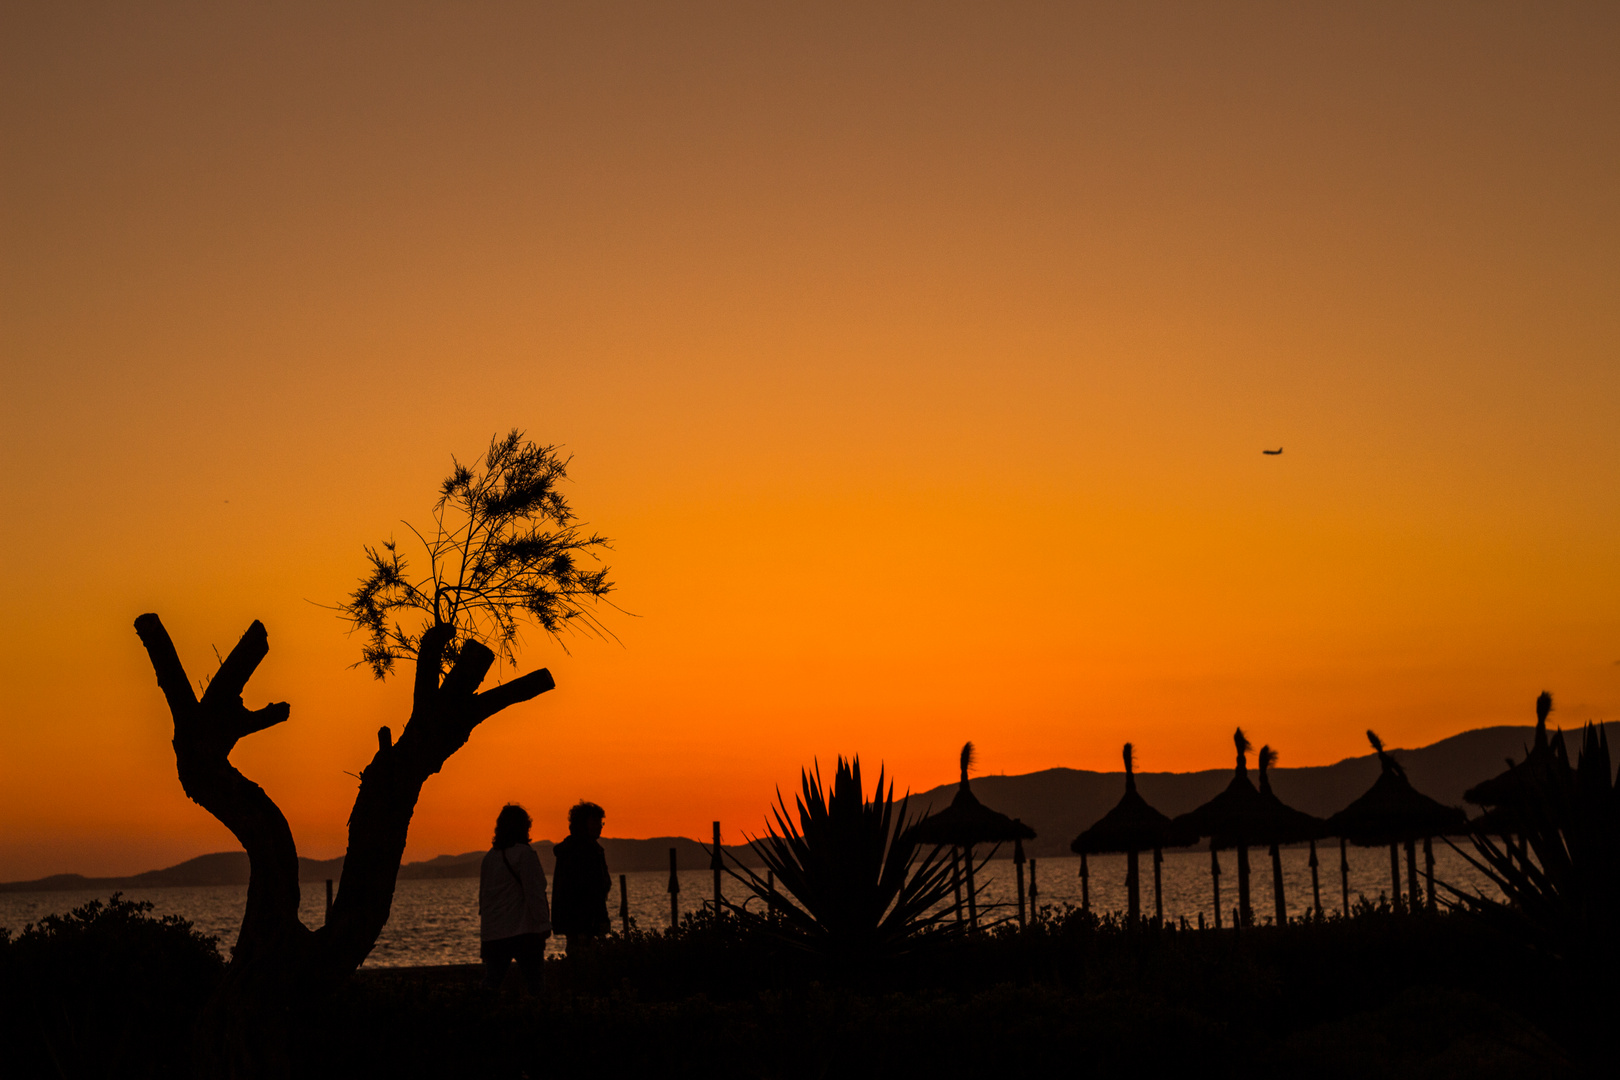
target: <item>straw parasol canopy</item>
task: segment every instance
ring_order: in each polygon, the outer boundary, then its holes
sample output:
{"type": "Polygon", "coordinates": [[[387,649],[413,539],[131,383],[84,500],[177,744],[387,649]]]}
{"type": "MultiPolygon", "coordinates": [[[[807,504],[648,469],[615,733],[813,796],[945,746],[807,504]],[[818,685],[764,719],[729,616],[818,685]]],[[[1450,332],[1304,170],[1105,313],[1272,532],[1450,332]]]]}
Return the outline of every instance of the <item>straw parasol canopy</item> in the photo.
{"type": "Polygon", "coordinates": [[[1269,771],[1276,761],[1278,753],[1269,746],[1263,746],[1259,755],[1259,794],[1267,809],[1270,819],[1265,825],[1265,837],[1271,857],[1275,919],[1278,926],[1286,925],[1288,920],[1283,872],[1279,845],[1310,840],[1310,864],[1312,871],[1314,906],[1319,912],[1320,900],[1315,841],[1322,833],[1323,823],[1321,819],[1297,810],[1282,802],[1271,789],[1269,771]]]}
{"type": "Polygon", "coordinates": [[[1134,776],[1132,743],[1125,743],[1123,750],[1125,773],[1125,791],[1118,803],[1093,825],[1078,835],[1071,843],[1071,850],[1076,854],[1126,853],[1180,846],[1196,842],[1197,836],[1175,827],[1170,818],[1153,807],[1138,793],[1134,776]]]}
{"type": "Polygon", "coordinates": [[[1525,759],[1516,765],[1509,758],[1505,772],[1471,787],[1464,794],[1464,800],[1479,806],[1496,808],[1498,812],[1491,816],[1491,831],[1512,831],[1514,809],[1526,792],[1560,771],[1568,769],[1567,759],[1561,760],[1548,737],[1547,718],[1553,707],[1552,695],[1544,690],[1536,700],[1537,721],[1532,746],[1527,749],[1525,759]]]}
{"type": "Polygon", "coordinates": [[[1269,770],[1276,762],[1278,754],[1266,745],[1259,754],[1259,795],[1266,808],[1267,819],[1264,823],[1259,839],[1271,845],[1297,843],[1318,838],[1324,835],[1325,822],[1319,818],[1291,807],[1281,801],[1270,788],[1269,770]]]}
{"type": "Polygon", "coordinates": [[[1398,910],[1402,905],[1400,881],[1399,848],[1404,841],[1407,857],[1409,886],[1408,901],[1414,910],[1418,907],[1418,878],[1414,845],[1416,840],[1466,831],[1466,813],[1460,808],[1446,806],[1419,792],[1411,785],[1402,766],[1386,751],[1377,735],[1369,729],[1367,736],[1379,759],[1381,774],[1369,790],[1345,808],[1328,819],[1326,827],[1329,832],[1362,846],[1390,846],[1392,904],[1398,910]]]}
{"type": "MultiPolygon", "coordinates": [[[[978,925],[977,896],[972,850],[975,844],[1013,842],[1036,838],[1035,831],[1023,823],[984,806],[971,792],[968,773],[974,758],[973,742],[964,743],[960,756],[961,777],[958,791],[948,808],[920,820],[912,829],[912,835],[920,843],[962,848],[966,874],[968,919],[970,927],[976,930],[978,925]]],[[[958,891],[957,911],[959,921],[961,916],[961,899],[958,891]]]]}
{"type": "Polygon", "coordinates": [[[964,745],[960,757],[961,777],[958,792],[946,809],[924,818],[914,826],[914,836],[920,843],[969,847],[984,843],[995,843],[1034,839],[1036,835],[1034,830],[1020,821],[1010,818],[983,805],[971,792],[968,771],[973,761],[974,747],[971,741],[964,745]]]}
{"type": "Polygon", "coordinates": [[[1248,777],[1246,756],[1251,746],[1240,727],[1235,731],[1236,763],[1234,776],[1226,788],[1207,803],[1174,819],[1173,825],[1193,835],[1210,839],[1213,879],[1217,891],[1216,911],[1219,918],[1218,881],[1219,871],[1215,853],[1219,848],[1236,848],[1238,853],[1239,923],[1247,923],[1252,915],[1250,903],[1248,849],[1249,844],[1266,842],[1265,831],[1271,819],[1270,809],[1248,777]]]}
{"type": "Polygon", "coordinates": [[[1407,778],[1404,768],[1386,751],[1377,735],[1369,729],[1368,738],[1379,759],[1381,774],[1368,791],[1327,820],[1326,829],[1329,834],[1342,836],[1361,846],[1379,846],[1441,835],[1458,833],[1466,830],[1466,816],[1462,808],[1446,806],[1416,790],[1407,778]]]}
{"type": "MultiPolygon", "coordinates": [[[[1126,788],[1121,800],[1097,822],[1071,841],[1071,850],[1083,857],[1089,854],[1127,853],[1127,893],[1128,917],[1134,922],[1140,914],[1138,853],[1144,851],[1157,852],[1164,847],[1194,843],[1197,837],[1177,828],[1168,817],[1147,803],[1138,792],[1134,776],[1133,745],[1127,742],[1123,748],[1126,788]]],[[[1162,898],[1156,860],[1155,865],[1155,909],[1162,918],[1162,898]]]]}
{"type": "Polygon", "coordinates": [[[1250,779],[1247,770],[1247,754],[1252,746],[1240,728],[1233,733],[1237,754],[1234,776],[1225,789],[1203,805],[1174,819],[1173,824],[1179,830],[1196,837],[1208,837],[1216,848],[1245,847],[1252,844],[1269,842],[1266,831],[1273,818],[1272,810],[1250,779]]]}

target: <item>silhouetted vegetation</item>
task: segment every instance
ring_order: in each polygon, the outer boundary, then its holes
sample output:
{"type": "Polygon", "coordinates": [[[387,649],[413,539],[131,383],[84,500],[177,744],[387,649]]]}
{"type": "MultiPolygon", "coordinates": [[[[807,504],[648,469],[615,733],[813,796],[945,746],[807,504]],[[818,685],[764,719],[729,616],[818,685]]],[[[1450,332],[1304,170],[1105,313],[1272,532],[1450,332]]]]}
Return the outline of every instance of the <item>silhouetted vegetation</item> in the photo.
{"type": "Polygon", "coordinates": [[[583,532],[560,488],[569,461],[559,456],[557,447],[537,445],[515,429],[503,438],[493,438],[479,469],[457,463],[441,485],[429,533],[405,523],[421,544],[428,566],[415,573],[393,539],[364,551],[372,568],[338,611],[367,637],[361,656],[379,680],[391,674],[398,659],[419,657],[426,628],[451,627],[442,649],[444,663],[453,665],[464,642],[478,641],[515,666],[520,622],[530,621],[555,638],[576,622],[602,633],[590,607],[613,589],[606,566],[583,567],[581,555],[596,561],[609,542],[598,534],[583,532]]]}
{"type": "Polygon", "coordinates": [[[1513,783],[1499,785],[1502,801],[1489,829],[1477,828],[1471,837],[1477,857],[1474,862],[1501,892],[1501,897],[1453,892],[1462,906],[1515,939],[1565,959],[1593,977],[1611,979],[1620,948],[1620,789],[1615,783],[1605,730],[1588,724],[1577,764],[1572,767],[1560,738],[1540,758],[1534,750],[1525,763],[1506,774],[1513,783]],[[1493,834],[1498,828],[1519,835],[1523,847],[1517,851],[1493,834]]]}
{"type": "Polygon", "coordinates": [[[214,938],[202,935],[179,916],[151,917],[152,903],[123,900],[117,892],[106,901],[94,900],[64,915],[49,915],[14,936],[0,928],[0,1073],[12,1077],[157,1077],[190,1075],[191,1028],[225,970],[214,938]]]}
{"type": "Polygon", "coordinates": [[[365,961],[388,920],[411,819],[424,784],[466,743],[482,720],[555,687],[545,668],[479,691],[497,658],[486,637],[510,660],[519,616],[531,618],[552,635],[582,613],[578,602],[602,596],[610,587],[603,571],[582,572],[574,563],[576,553],[602,546],[600,537],[581,537],[555,484],[563,478],[565,462],[515,432],[492,443],[482,472],[458,464],[441,486],[427,577],[412,580],[391,546],[387,557],[369,551],[373,569],[344,611],[373,635],[365,656],[380,679],[402,655],[416,659],[411,711],[397,741],[388,725],[378,729],[376,751],[363,771],[351,814],[340,885],[321,928],[305,927],[299,916],[299,860],[289,824],[271,797],[229,761],[238,741],[289,719],[290,706],[283,701],[249,711],[241,695],[269,649],[266,629],[255,620],[198,695],[160,618],[149,612],[134,621],[173,718],[177,774],[187,795],[229,828],[248,855],[250,872],[246,907],[230,963],[197,1027],[198,1073],[212,1077],[284,1077],[293,1075],[290,1054],[301,1021],[293,1003],[320,997],[365,961]],[[420,615],[421,626],[405,628],[393,619],[398,611],[420,615]],[[446,521],[450,508],[462,517],[446,521]]]}
{"type": "Polygon", "coordinates": [[[886,791],[881,769],[873,799],[865,799],[858,757],[849,761],[839,757],[830,795],[824,786],[818,768],[801,772],[801,791],[796,797],[796,813],[788,809],[780,794],[766,836],[750,844],[774,877],[774,883],[734,860],[729,872],[764,903],[767,917],[739,916],[758,923],[760,932],[779,937],[784,943],[848,962],[896,953],[951,932],[943,902],[951,889],[950,865],[936,848],[923,850],[906,815],[907,799],[895,804],[892,781],[886,791]]]}
{"type": "MultiPolygon", "coordinates": [[[[1538,1077],[1574,1075],[1600,1060],[1602,1031],[1582,1026],[1596,1007],[1586,987],[1558,979],[1556,960],[1529,950],[1501,951],[1498,937],[1479,920],[1443,915],[1415,918],[1363,901],[1352,914],[1233,933],[1177,929],[1047,906],[1022,931],[1011,925],[894,957],[882,965],[833,966],[762,931],[758,922],[705,911],[689,915],[672,931],[611,936],[581,956],[551,961],[542,998],[481,990],[475,968],[363,970],[330,990],[294,1001],[293,1072],[300,1077],[576,1076],[609,1065],[615,1074],[729,1077],[900,1076],[1182,1070],[1213,1077],[1258,1075],[1538,1077]]],[[[219,975],[219,961],[176,921],[113,919],[103,914],[92,927],[53,932],[52,957],[34,952],[26,976],[40,980],[53,965],[61,971],[51,1009],[87,1018],[83,1031],[104,1053],[58,1072],[43,1055],[9,1058],[7,1076],[178,1075],[185,1064],[181,1037],[219,975]],[[121,1024],[144,1033],[119,1047],[118,1066],[105,1068],[121,1024]],[[123,952],[107,944],[123,935],[151,940],[123,952]],[[107,982],[110,1008],[86,1008],[107,982]]],[[[17,979],[7,977],[8,1017],[18,1017],[17,979]]],[[[18,972],[15,941],[2,951],[8,977],[18,972]]],[[[7,1040],[18,1048],[32,1018],[7,1040]]]]}

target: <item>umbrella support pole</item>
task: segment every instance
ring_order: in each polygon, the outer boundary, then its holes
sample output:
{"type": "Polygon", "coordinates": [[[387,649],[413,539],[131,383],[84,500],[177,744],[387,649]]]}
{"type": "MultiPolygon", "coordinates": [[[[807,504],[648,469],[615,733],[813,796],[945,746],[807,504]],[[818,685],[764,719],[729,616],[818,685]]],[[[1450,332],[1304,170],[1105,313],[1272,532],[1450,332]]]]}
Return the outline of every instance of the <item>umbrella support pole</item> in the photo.
{"type": "Polygon", "coordinates": [[[1408,902],[1409,910],[1413,913],[1418,912],[1422,906],[1420,896],[1418,875],[1414,841],[1410,838],[1405,841],[1405,849],[1408,873],[1408,902]]]}
{"type": "Polygon", "coordinates": [[[1276,925],[1281,928],[1287,925],[1288,920],[1281,860],[1279,845],[1274,843],[1269,846],[1269,854],[1271,859],[1276,925]]]}
{"type": "Polygon", "coordinates": [[[711,869],[713,877],[714,913],[717,919],[722,916],[724,908],[722,886],[724,865],[721,844],[721,824],[716,820],[713,824],[713,843],[711,861],[711,869]]]}
{"type": "Polygon", "coordinates": [[[959,927],[964,923],[964,917],[962,887],[961,870],[958,847],[952,845],[951,850],[952,882],[955,902],[954,908],[956,921],[959,927]]]}
{"type": "Polygon", "coordinates": [[[1253,920],[1252,910],[1250,887],[1250,868],[1247,845],[1239,845],[1237,849],[1238,879],[1238,908],[1237,921],[1246,926],[1253,920]]]}
{"type": "Polygon", "coordinates": [[[1082,911],[1090,913],[1089,892],[1089,877],[1087,855],[1082,851],[1079,873],[1081,885],[1082,911]]]}
{"type": "Polygon", "coordinates": [[[1425,837],[1423,843],[1425,866],[1427,905],[1431,911],[1436,910],[1434,871],[1435,861],[1431,838],[1425,837]]]}
{"type": "Polygon", "coordinates": [[[1162,889],[1162,865],[1163,859],[1161,849],[1154,848],[1153,855],[1155,902],[1155,916],[1156,924],[1162,925],[1164,919],[1162,889]]]}
{"type": "Polygon", "coordinates": [[[1021,840],[1015,839],[1014,862],[1015,868],[1017,899],[1017,914],[1018,924],[1021,929],[1026,926],[1025,899],[1025,858],[1021,840]]]}
{"type": "Polygon", "coordinates": [[[667,888],[670,900],[670,924],[672,928],[679,927],[679,896],[680,886],[677,869],[677,848],[669,847],[669,856],[670,874],[667,888]]]}
{"type": "Polygon", "coordinates": [[[1319,864],[1315,839],[1310,841],[1309,854],[1309,865],[1311,872],[1313,892],[1313,907],[1316,918],[1320,921],[1323,916],[1319,877],[1319,864]]]}
{"type": "Polygon", "coordinates": [[[973,859],[973,850],[971,845],[966,845],[963,850],[966,874],[969,929],[971,933],[976,933],[978,929],[978,920],[975,875],[973,859]]]}
{"type": "Polygon", "coordinates": [[[1213,898],[1214,926],[1216,930],[1221,929],[1222,925],[1220,883],[1221,870],[1218,858],[1218,852],[1213,840],[1210,847],[1213,898]]]}
{"type": "Polygon", "coordinates": [[[1348,918],[1350,914],[1349,885],[1349,867],[1347,853],[1347,840],[1341,836],[1339,845],[1341,858],[1340,862],[1343,912],[1344,917],[1348,918]]]}
{"type": "Polygon", "coordinates": [[[1129,924],[1134,927],[1139,918],[1140,912],[1139,877],[1139,863],[1138,852],[1134,850],[1128,850],[1127,855],[1126,888],[1127,892],[1127,909],[1129,924]]]}
{"type": "Polygon", "coordinates": [[[1399,844],[1391,842],[1390,847],[1390,862],[1392,877],[1392,910],[1396,912],[1402,911],[1402,896],[1399,859],[1399,844]]]}

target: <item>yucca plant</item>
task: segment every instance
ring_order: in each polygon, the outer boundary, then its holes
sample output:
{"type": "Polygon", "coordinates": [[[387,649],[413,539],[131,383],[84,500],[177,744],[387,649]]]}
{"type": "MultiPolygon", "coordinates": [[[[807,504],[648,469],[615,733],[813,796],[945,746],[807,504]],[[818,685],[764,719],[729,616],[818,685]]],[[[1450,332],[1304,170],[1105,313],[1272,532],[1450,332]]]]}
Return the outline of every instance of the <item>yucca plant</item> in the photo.
{"type": "Polygon", "coordinates": [[[775,878],[776,890],[762,875],[734,860],[729,873],[770,906],[769,928],[792,944],[838,959],[862,959],[901,952],[957,932],[945,901],[952,888],[951,865],[940,848],[918,844],[906,815],[907,797],[895,802],[892,780],[886,789],[882,770],[871,800],[864,797],[859,760],[839,758],[830,794],[825,787],[817,765],[801,773],[801,791],[796,800],[796,813],[789,811],[779,790],[765,837],[748,839],[751,847],[775,878]]]}
{"type": "Polygon", "coordinates": [[[1503,900],[1449,888],[1457,903],[1524,941],[1564,958],[1607,965],[1620,956],[1620,789],[1614,784],[1605,729],[1588,723],[1577,767],[1571,767],[1561,738],[1553,741],[1550,766],[1527,773],[1511,805],[1502,807],[1493,827],[1511,826],[1533,857],[1528,860],[1485,831],[1472,832],[1474,854],[1463,853],[1501,892],[1503,900]]]}

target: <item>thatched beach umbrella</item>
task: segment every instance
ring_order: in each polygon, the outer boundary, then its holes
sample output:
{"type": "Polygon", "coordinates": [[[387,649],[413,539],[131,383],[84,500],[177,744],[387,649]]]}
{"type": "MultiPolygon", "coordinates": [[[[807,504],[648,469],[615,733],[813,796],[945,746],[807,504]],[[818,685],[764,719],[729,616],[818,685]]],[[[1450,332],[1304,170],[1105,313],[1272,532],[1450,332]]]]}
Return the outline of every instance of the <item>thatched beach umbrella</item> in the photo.
{"type": "Polygon", "coordinates": [[[918,842],[942,846],[951,845],[963,849],[963,860],[966,864],[967,894],[970,928],[977,930],[977,902],[972,849],[976,844],[1035,839],[1035,831],[1021,822],[985,807],[971,792],[968,774],[974,755],[973,742],[964,743],[960,756],[961,777],[958,792],[947,808],[920,821],[914,828],[914,835],[918,842]]]}
{"type": "MultiPolygon", "coordinates": [[[[1157,862],[1161,848],[1194,842],[1197,838],[1175,828],[1170,819],[1147,803],[1137,791],[1134,773],[1132,743],[1125,743],[1123,750],[1125,773],[1125,791],[1119,802],[1098,821],[1071,842],[1071,850],[1081,855],[1124,852],[1127,857],[1127,887],[1128,917],[1133,923],[1140,917],[1139,852],[1152,851],[1157,862]]],[[[1155,872],[1155,900],[1156,918],[1163,920],[1162,889],[1159,875],[1155,872]]]]}
{"type": "Polygon", "coordinates": [[[1516,765],[1508,758],[1506,771],[1467,789],[1464,794],[1465,801],[1490,809],[1488,813],[1473,823],[1473,831],[1495,833],[1501,836],[1505,847],[1511,852],[1514,848],[1510,835],[1517,833],[1522,837],[1523,823],[1519,820],[1520,808],[1528,792],[1545,789],[1549,784],[1558,784],[1570,768],[1560,739],[1556,745],[1548,738],[1547,718],[1553,707],[1552,695],[1544,690],[1536,700],[1536,725],[1532,745],[1527,749],[1525,759],[1516,765]]]}
{"type": "Polygon", "coordinates": [[[1259,794],[1266,807],[1269,818],[1263,825],[1263,835],[1259,838],[1268,844],[1272,867],[1276,925],[1286,926],[1287,918],[1279,845],[1309,840],[1315,908],[1320,915],[1320,895],[1316,875],[1316,858],[1315,839],[1322,834],[1323,820],[1284,804],[1272,791],[1268,774],[1278,755],[1268,746],[1263,746],[1259,756],[1259,794]]]}
{"type": "Polygon", "coordinates": [[[1407,849],[1409,869],[1409,889],[1414,901],[1418,890],[1414,842],[1419,839],[1463,831],[1466,827],[1466,816],[1460,808],[1446,806],[1419,792],[1411,785],[1402,766],[1385,750],[1379,737],[1369,729],[1367,736],[1379,759],[1381,774],[1369,790],[1326,822],[1326,831],[1362,846],[1390,845],[1393,897],[1397,909],[1401,902],[1399,847],[1404,842],[1407,849]]]}
{"type": "Polygon", "coordinates": [[[1249,844],[1265,842],[1265,827],[1271,816],[1271,810],[1248,777],[1246,757],[1251,745],[1240,728],[1233,733],[1237,754],[1234,777],[1225,789],[1205,804],[1174,819],[1173,826],[1189,835],[1210,838],[1212,855],[1212,874],[1216,876],[1217,904],[1218,909],[1218,870],[1213,853],[1220,848],[1237,849],[1239,905],[1239,920],[1244,923],[1252,921],[1248,848],[1249,844]]]}
{"type": "Polygon", "coordinates": [[[1543,691],[1536,700],[1536,725],[1532,744],[1522,762],[1515,764],[1509,759],[1505,771],[1468,789],[1464,794],[1464,800],[1479,806],[1508,808],[1508,813],[1536,781],[1557,770],[1559,766],[1552,749],[1547,730],[1547,718],[1553,707],[1553,701],[1550,693],[1543,691]]]}

